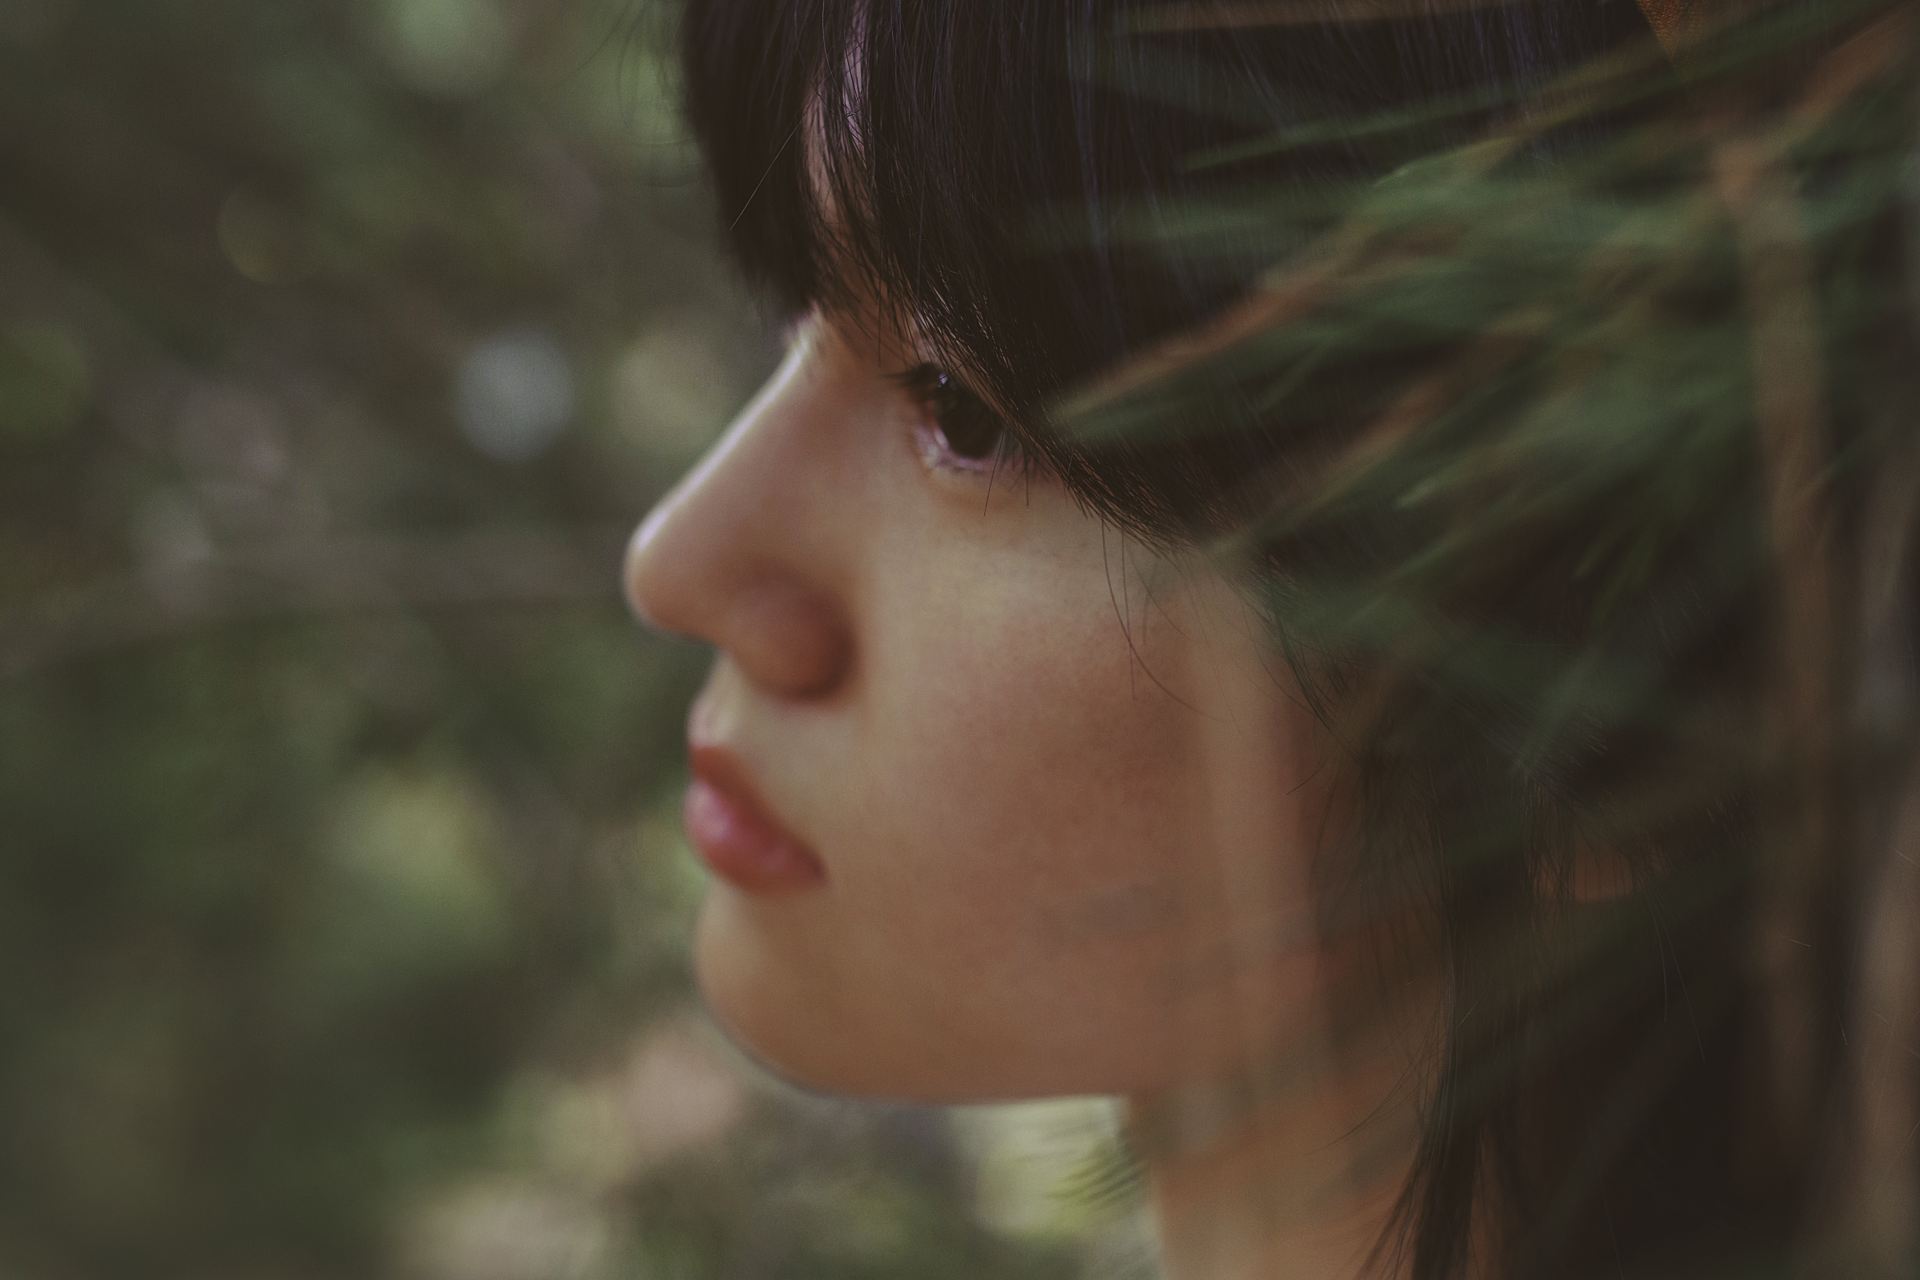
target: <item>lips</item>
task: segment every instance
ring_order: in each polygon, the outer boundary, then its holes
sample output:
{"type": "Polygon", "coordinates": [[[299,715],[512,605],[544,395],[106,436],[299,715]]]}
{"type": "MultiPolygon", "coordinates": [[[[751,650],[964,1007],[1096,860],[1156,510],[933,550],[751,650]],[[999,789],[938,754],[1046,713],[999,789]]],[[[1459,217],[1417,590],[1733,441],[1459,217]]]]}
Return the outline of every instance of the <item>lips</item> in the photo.
{"type": "Polygon", "coordinates": [[[683,819],[689,837],[710,870],[734,886],[755,894],[783,894],[815,886],[825,881],[825,867],[803,843],[783,829],[755,794],[743,766],[729,751],[714,746],[695,746],[690,754],[694,777],[683,803],[683,819]]]}

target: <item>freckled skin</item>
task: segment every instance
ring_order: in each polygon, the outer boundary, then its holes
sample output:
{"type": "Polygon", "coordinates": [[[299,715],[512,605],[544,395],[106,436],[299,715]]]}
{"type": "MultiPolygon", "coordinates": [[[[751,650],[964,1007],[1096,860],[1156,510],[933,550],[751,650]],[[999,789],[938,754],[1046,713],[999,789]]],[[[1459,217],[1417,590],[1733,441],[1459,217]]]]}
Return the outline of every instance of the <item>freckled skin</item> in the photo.
{"type": "Polygon", "coordinates": [[[1247,1028],[1284,1038],[1323,988],[1324,961],[1308,927],[1309,866],[1322,811],[1305,715],[1276,680],[1257,625],[1216,566],[1155,558],[1085,513],[1050,478],[968,473],[929,464],[913,437],[924,408],[887,376],[914,358],[896,341],[808,322],[784,365],[711,452],[635,533],[626,570],[630,598],[647,621],[712,643],[718,660],[694,711],[699,733],[739,754],[769,806],[825,863],[827,883],[798,895],[754,896],[716,882],[700,914],[694,962],[713,1012],[751,1053],[800,1083],[840,1092],[943,1101],[1081,1093],[1145,1093],[1224,1067],[1251,1052],[1247,1028]]]}

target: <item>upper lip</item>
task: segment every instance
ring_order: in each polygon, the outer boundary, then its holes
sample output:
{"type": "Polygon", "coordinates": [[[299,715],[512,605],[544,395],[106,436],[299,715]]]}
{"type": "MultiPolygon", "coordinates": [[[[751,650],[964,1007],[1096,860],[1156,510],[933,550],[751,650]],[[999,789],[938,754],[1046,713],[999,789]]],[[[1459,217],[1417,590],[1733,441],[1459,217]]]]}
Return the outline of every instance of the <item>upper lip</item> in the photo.
{"type": "Polygon", "coordinates": [[[696,739],[689,742],[689,764],[694,776],[727,796],[797,844],[806,847],[777,812],[762,797],[748,768],[738,755],[726,746],[696,739]]]}

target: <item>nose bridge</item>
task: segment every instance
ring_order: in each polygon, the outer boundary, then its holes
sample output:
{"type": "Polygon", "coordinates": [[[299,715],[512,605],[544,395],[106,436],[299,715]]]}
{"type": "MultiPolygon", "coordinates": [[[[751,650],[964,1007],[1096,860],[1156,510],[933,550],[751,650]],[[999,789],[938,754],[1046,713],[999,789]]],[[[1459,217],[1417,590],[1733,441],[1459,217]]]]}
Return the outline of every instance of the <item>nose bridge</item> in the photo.
{"type": "Polygon", "coordinates": [[[761,441],[753,434],[771,405],[777,379],[769,382],[729,425],[724,434],[647,514],[631,539],[627,562],[627,583],[631,606],[645,623],[667,630],[692,630],[674,621],[671,599],[652,604],[653,597],[671,594],[681,573],[707,579],[710,589],[719,585],[710,576],[718,572],[740,573],[743,564],[727,569],[728,562],[751,557],[744,524],[758,506],[748,494],[754,480],[749,449],[761,441]]]}
{"type": "Polygon", "coordinates": [[[846,655],[846,605],[834,585],[840,578],[825,548],[834,544],[827,530],[811,527],[830,517],[834,504],[808,501],[806,491],[820,465],[821,441],[806,429],[823,389],[809,371],[808,343],[796,343],[782,364],[704,457],[645,518],[629,543],[624,574],[628,600],[637,617],[652,627],[704,639],[737,660],[748,676],[786,693],[814,692],[831,684],[846,655]]]}

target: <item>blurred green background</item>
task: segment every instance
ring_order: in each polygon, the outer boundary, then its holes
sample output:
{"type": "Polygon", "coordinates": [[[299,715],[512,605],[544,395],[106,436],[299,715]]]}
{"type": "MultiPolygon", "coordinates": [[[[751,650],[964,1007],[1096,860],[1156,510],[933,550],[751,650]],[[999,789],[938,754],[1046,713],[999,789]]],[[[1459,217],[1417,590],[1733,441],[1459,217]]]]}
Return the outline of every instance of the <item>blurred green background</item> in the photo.
{"type": "Polygon", "coordinates": [[[701,876],[676,827],[683,716],[706,655],[638,633],[617,592],[623,538],[773,363],[773,344],[715,252],[715,218],[674,111],[669,8],[652,0],[0,0],[0,1001],[0,1277],[549,1279],[563,1277],[1113,1277],[1151,1273],[1131,1193],[1104,1182],[1101,1117],[1088,1103],[946,1113],[807,1099],[759,1075],[711,1030],[690,990],[685,943],[701,876]]]}

